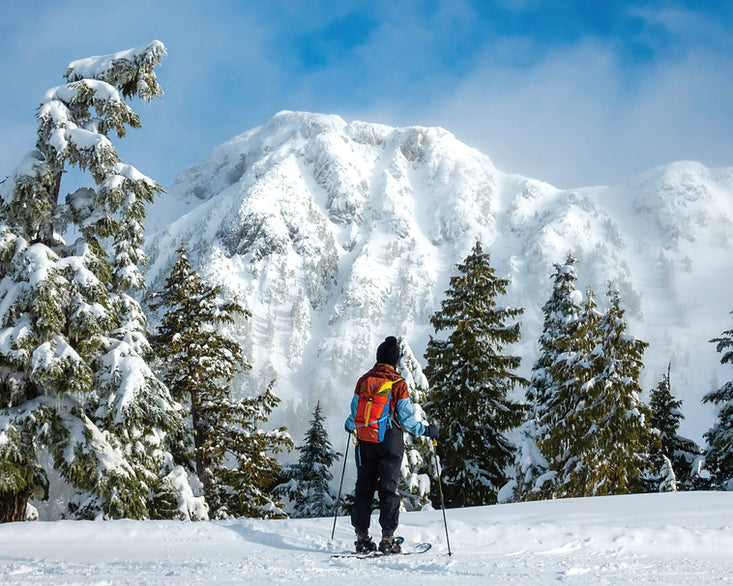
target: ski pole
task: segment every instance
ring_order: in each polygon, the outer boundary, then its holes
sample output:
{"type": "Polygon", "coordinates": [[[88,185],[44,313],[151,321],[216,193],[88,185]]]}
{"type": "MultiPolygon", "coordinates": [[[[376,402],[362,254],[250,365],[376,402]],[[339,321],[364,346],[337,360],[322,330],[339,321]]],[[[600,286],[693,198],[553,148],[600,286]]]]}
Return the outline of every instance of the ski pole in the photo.
{"type": "Polygon", "coordinates": [[[439,494],[441,502],[441,507],[445,530],[447,547],[448,547],[448,557],[452,556],[446,517],[443,493],[442,488],[441,467],[440,462],[435,450],[437,446],[437,440],[432,440],[432,449],[434,461],[438,478],[438,482],[439,494]]]}
{"type": "Polygon", "coordinates": [[[351,432],[349,432],[347,436],[347,442],[345,451],[344,456],[344,461],[336,505],[334,514],[333,527],[332,526],[331,541],[332,541],[334,537],[337,517],[340,504],[340,500],[341,496],[344,478],[348,452],[351,441],[351,432]]]}

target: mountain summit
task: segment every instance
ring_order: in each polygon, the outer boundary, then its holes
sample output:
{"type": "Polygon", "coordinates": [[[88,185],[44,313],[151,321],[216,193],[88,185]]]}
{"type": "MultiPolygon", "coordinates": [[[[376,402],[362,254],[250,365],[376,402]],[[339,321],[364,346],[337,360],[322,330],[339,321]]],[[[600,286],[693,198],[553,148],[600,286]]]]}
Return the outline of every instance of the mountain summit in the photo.
{"type": "Polygon", "coordinates": [[[522,341],[512,352],[523,357],[522,370],[527,374],[536,359],[536,343],[542,327],[541,307],[550,295],[552,266],[571,253],[578,259],[579,289],[591,285],[601,299],[611,279],[620,290],[633,334],[651,344],[645,356],[645,389],[650,389],[672,362],[672,391],[683,400],[683,432],[698,439],[714,423],[711,408],[700,404],[700,397],[731,375],[719,370],[717,353],[708,340],[729,328],[728,313],[733,307],[723,276],[730,266],[733,207],[733,168],[709,169],[696,162],[678,162],[654,169],[619,186],[560,190],[540,181],[497,171],[489,157],[461,143],[445,129],[420,127],[398,128],[360,122],[347,123],[338,116],[282,111],[261,127],[246,132],[215,148],[203,161],[181,172],[167,195],[150,209],[147,280],[151,291],[159,288],[171,269],[177,248],[183,241],[202,276],[220,285],[227,294],[239,296],[254,316],[237,330],[255,369],[237,382],[242,393],[262,392],[269,381],[277,377],[276,392],[289,407],[285,423],[299,437],[314,403],[320,399],[331,431],[340,432],[356,377],[373,363],[376,346],[387,335],[404,335],[417,356],[421,356],[432,330],[428,319],[438,307],[456,266],[480,239],[499,275],[513,281],[505,304],[527,308],[522,320],[522,341]]]}

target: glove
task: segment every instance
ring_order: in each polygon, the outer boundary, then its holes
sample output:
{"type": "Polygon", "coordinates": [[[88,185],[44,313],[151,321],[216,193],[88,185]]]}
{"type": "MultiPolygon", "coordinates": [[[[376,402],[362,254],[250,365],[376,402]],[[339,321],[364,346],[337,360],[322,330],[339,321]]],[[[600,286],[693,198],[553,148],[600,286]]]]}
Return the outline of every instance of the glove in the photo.
{"type": "Polygon", "coordinates": [[[439,426],[436,424],[430,424],[423,430],[423,435],[433,440],[437,440],[439,436],[439,426]]]}
{"type": "Polygon", "coordinates": [[[350,429],[347,422],[346,424],[345,422],[344,427],[345,431],[350,434],[350,433],[354,432],[354,429],[350,429]]]}

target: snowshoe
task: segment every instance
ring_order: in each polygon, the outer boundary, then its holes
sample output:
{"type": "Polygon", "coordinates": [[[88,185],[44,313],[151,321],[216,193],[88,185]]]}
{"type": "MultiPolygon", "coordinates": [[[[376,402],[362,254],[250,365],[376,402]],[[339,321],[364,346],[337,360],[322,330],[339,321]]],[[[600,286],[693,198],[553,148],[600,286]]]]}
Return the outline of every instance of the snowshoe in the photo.
{"type": "Polygon", "coordinates": [[[381,553],[386,554],[399,554],[402,550],[401,545],[401,541],[394,538],[393,536],[382,538],[378,548],[381,553]]]}
{"type": "Polygon", "coordinates": [[[370,553],[376,551],[377,547],[376,545],[369,535],[358,535],[357,539],[354,543],[355,547],[355,552],[358,554],[370,553]]]}

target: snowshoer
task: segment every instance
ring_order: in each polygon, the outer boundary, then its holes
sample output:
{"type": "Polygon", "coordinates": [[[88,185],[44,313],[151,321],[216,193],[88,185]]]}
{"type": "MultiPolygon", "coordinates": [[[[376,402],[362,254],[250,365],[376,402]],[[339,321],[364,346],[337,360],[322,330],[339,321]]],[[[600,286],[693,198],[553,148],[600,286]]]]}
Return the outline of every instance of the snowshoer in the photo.
{"type": "Polygon", "coordinates": [[[394,537],[398,524],[400,502],[397,487],[404,450],[403,431],[436,439],[439,431],[436,425],[425,425],[415,419],[407,385],[395,369],[401,356],[396,337],[389,336],[379,345],[376,355],[377,363],[358,380],[351,404],[351,413],[344,424],[348,433],[356,432],[357,440],[356,451],[357,475],[354,504],[352,510],[351,521],[356,533],[355,551],[362,553],[378,549],[369,535],[372,502],[375,490],[378,491],[380,513],[379,518],[382,534],[379,550],[384,553],[400,553],[401,547],[394,537]]]}

